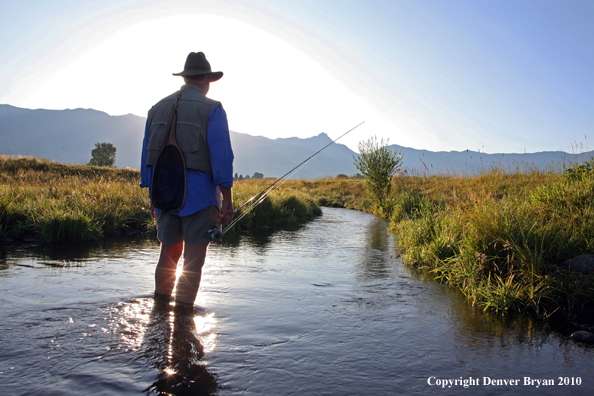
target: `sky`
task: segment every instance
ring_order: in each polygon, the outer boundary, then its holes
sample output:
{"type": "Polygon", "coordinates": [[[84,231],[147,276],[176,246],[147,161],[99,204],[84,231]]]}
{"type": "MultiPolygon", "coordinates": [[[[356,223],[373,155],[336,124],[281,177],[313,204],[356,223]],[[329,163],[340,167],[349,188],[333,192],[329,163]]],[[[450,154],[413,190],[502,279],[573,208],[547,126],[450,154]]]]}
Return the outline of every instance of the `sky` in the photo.
{"type": "Polygon", "coordinates": [[[333,140],[362,121],[366,122],[339,141],[356,151],[358,143],[374,136],[402,146],[435,151],[479,150],[488,153],[512,153],[548,151],[580,152],[594,150],[594,142],[590,145],[594,130],[594,0],[168,0],[0,0],[0,103],[27,108],[61,109],[92,108],[113,115],[133,114],[145,117],[152,104],[180,88],[183,79],[171,75],[182,70],[188,52],[204,51],[214,71],[224,71],[224,78],[212,84],[208,96],[221,102],[227,112],[230,130],[269,138],[310,137],[326,132],[333,140]]]}

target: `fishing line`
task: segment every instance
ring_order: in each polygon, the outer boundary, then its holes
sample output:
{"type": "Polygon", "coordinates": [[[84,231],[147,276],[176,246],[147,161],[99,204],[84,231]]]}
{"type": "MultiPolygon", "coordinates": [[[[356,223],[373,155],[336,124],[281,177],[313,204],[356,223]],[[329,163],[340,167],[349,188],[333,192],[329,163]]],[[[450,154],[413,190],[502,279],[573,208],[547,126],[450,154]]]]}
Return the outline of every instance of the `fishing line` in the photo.
{"type": "MultiPolygon", "coordinates": [[[[281,183],[272,188],[268,188],[260,192],[250,199],[250,201],[254,200],[255,196],[259,198],[256,200],[242,212],[240,216],[233,220],[233,222],[227,226],[225,228],[222,232],[221,237],[226,233],[234,226],[253,209],[266,199],[271,193],[275,191],[283,185],[288,179],[286,179],[281,183]],[[262,194],[263,191],[266,191],[266,193],[262,194]]],[[[303,164],[296,168],[295,171],[299,169],[303,164]]],[[[236,210],[234,213],[238,212],[236,210]]],[[[246,205],[244,204],[242,207],[246,205]]]]}
{"type": "Polygon", "coordinates": [[[277,184],[282,180],[300,168],[315,156],[338,140],[364,123],[365,120],[347,131],[326,145],[279,178],[249,199],[234,211],[234,214],[238,212],[248,204],[252,203],[248,208],[222,231],[214,228],[208,231],[213,241],[220,241],[223,235],[225,234],[234,226],[246,215],[257,206],[266,199],[268,195],[280,187],[286,180],[282,184],[277,184]]]}

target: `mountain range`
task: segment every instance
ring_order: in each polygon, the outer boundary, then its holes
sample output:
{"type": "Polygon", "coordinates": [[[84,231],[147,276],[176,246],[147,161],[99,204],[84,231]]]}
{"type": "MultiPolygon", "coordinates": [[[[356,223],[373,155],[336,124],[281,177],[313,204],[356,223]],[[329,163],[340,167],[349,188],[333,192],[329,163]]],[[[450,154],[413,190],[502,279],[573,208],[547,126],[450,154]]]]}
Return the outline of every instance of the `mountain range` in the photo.
{"type": "MultiPolygon", "coordinates": [[[[111,143],[117,148],[116,166],[139,169],[141,148],[146,118],[133,115],[111,116],[106,113],[91,109],[53,110],[20,108],[4,104],[0,106],[0,154],[13,155],[29,155],[71,164],[87,164],[91,157],[91,151],[99,141],[111,143]]],[[[476,151],[435,152],[391,145],[392,150],[401,150],[403,154],[403,171],[412,175],[439,174],[474,175],[493,167],[512,171],[534,168],[561,168],[565,165],[591,158],[593,151],[575,154],[560,151],[517,154],[487,154],[476,151]]],[[[234,170],[239,174],[252,176],[256,171],[267,177],[279,177],[331,142],[331,138],[324,133],[308,138],[284,138],[272,139],[231,131],[230,135],[235,157],[234,170]]],[[[335,176],[341,174],[351,176],[359,173],[352,161],[357,154],[344,145],[337,143],[328,147],[293,174],[294,178],[310,179],[335,176]]]]}

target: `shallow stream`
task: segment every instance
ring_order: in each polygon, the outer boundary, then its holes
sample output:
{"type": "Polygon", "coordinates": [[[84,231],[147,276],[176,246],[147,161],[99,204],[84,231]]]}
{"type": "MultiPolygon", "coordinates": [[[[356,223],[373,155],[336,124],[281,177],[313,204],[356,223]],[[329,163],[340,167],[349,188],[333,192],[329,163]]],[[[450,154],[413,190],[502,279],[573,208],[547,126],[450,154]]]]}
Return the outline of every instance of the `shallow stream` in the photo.
{"type": "Polygon", "coordinates": [[[0,261],[0,388],[5,395],[130,395],[134,394],[223,395],[375,395],[455,394],[490,395],[514,393],[541,395],[593,395],[594,347],[576,343],[527,319],[508,322],[473,309],[458,292],[439,284],[406,267],[395,256],[394,238],[385,230],[386,223],[372,215],[341,209],[324,208],[323,216],[296,231],[275,233],[266,237],[248,237],[210,247],[197,304],[203,308],[195,317],[177,319],[167,310],[152,309],[153,273],[159,250],[157,241],[145,238],[80,246],[1,248],[0,261]],[[552,380],[551,386],[537,380],[552,380]]]}

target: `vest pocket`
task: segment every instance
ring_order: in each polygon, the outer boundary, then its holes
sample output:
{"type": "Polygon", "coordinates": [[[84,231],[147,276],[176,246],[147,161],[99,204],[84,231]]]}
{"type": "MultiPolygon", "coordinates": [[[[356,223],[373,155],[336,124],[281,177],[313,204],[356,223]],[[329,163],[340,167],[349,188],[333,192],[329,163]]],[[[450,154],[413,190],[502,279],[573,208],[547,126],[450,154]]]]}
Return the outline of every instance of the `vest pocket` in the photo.
{"type": "Polygon", "coordinates": [[[182,152],[189,153],[194,152],[198,152],[200,148],[200,141],[202,133],[202,129],[199,125],[187,122],[178,122],[177,125],[176,135],[178,144],[182,152]]]}
{"type": "Polygon", "coordinates": [[[168,126],[166,122],[156,122],[151,124],[149,131],[149,140],[147,146],[147,165],[154,165],[161,150],[165,146],[168,132],[168,126]]]}

